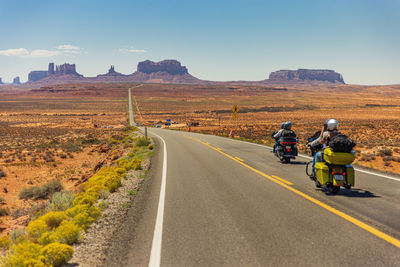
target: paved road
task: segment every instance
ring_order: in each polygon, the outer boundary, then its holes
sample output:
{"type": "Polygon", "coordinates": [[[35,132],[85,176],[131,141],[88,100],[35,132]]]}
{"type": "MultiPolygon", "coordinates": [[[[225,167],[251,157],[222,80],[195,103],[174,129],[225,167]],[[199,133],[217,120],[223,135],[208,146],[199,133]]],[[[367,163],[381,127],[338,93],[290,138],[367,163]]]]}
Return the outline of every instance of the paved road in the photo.
{"type": "Polygon", "coordinates": [[[148,132],[153,135],[157,145],[156,153],[148,179],[143,189],[139,191],[125,228],[116,238],[120,254],[110,265],[139,266],[204,266],[359,266],[367,265],[384,266],[400,266],[400,181],[360,172],[356,172],[356,185],[354,189],[341,191],[338,195],[329,196],[317,189],[304,173],[304,158],[299,158],[292,164],[282,164],[271,154],[270,148],[220,137],[158,129],[152,129],[148,132]]]}

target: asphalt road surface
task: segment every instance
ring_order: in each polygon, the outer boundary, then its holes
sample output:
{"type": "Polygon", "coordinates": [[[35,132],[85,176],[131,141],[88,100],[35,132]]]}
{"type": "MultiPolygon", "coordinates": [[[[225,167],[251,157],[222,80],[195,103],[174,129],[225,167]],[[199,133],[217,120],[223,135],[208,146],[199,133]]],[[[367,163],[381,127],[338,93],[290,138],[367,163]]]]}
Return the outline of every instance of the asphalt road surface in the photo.
{"type": "Polygon", "coordinates": [[[283,164],[264,146],[220,137],[153,128],[148,130],[156,142],[156,151],[147,181],[138,194],[129,214],[129,219],[115,240],[114,250],[105,265],[140,266],[343,266],[400,266],[400,180],[356,171],[356,186],[350,190],[342,189],[338,195],[328,195],[314,186],[305,173],[305,164],[309,159],[298,157],[292,164],[283,164]]]}
{"type": "Polygon", "coordinates": [[[280,266],[284,265],[309,266],[359,266],[364,265],[387,266],[400,266],[400,181],[364,173],[356,172],[356,187],[350,190],[342,189],[338,195],[328,195],[316,188],[305,174],[305,159],[300,157],[291,164],[283,164],[271,153],[269,148],[245,142],[241,142],[220,137],[158,129],[148,129],[157,142],[157,151],[152,167],[150,184],[140,193],[145,194],[133,207],[141,212],[133,218],[135,227],[133,235],[129,238],[129,230],[125,235],[127,244],[122,245],[129,248],[121,264],[128,266],[160,265],[165,266],[280,266]],[[162,188],[164,162],[166,163],[165,192],[164,201],[160,201],[160,192],[162,188]],[[166,145],[167,157],[164,161],[164,139],[166,145]],[[162,218],[157,218],[161,208],[163,212],[162,218]]]}

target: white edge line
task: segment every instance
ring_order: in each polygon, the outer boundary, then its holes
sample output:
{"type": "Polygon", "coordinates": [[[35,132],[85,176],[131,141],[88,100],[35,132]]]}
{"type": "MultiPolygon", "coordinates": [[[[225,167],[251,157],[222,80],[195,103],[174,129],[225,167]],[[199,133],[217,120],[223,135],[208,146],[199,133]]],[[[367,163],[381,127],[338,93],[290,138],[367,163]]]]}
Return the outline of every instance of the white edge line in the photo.
{"type": "Polygon", "coordinates": [[[164,210],[165,198],[166,185],[167,163],[167,151],[166,144],[163,138],[156,134],[152,133],[153,134],[162,140],[164,153],[163,158],[163,164],[162,177],[160,193],[156,221],[154,231],[151,251],[149,263],[148,267],[156,267],[160,266],[161,254],[162,243],[163,225],[164,210]]]}
{"type": "MultiPolygon", "coordinates": [[[[357,168],[354,168],[356,171],[361,172],[372,175],[378,176],[384,178],[389,179],[400,182],[400,178],[397,178],[381,174],[368,171],[357,168]]],[[[233,139],[216,136],[217,137],[223,138],[227,140],[239,142],[244,143],[246,143],[257,146],[270,149],[270,150],[274,149],[272,147],[268,146],[245,141],[233,139]]],[[[312,157],[304,155],[299,154],[298,156],[301,157],[308,159],[313,159],[312,157]]]]}

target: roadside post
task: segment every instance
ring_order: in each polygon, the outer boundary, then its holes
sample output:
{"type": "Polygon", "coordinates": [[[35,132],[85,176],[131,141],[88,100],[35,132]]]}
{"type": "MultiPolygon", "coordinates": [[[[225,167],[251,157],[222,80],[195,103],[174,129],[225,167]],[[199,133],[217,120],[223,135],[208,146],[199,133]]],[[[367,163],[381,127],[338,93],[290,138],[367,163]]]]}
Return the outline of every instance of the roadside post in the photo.
{"type": "Polygon", "coordinates": [[[236,128],[235,130],[233,128],[230,132],[229,137],[234,137],[235,131],[237,132],[238,124],[237,126],[238,122],[238,113],[240,110],[238,106],[236,105],[235,104],[232,108],[232,113],[233,111],[232,117],[234,121],[234,128],[236,128]]]}

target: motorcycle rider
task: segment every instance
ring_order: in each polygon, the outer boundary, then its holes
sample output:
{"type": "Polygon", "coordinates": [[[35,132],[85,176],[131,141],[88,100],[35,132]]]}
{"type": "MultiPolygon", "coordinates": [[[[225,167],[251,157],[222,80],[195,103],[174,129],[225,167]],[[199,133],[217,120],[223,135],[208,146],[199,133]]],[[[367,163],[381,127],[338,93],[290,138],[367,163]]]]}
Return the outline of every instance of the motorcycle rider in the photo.
{"type": "Polygon", "coordinates": [[[289,122],[284,122],[281,124],[281,128],[277,133],[273,135],[273,137],[276,141],[275,145],[274,146],[273,150],[274,154],[276,152],[276,148],[278,147],[280,143],[279,142],[280,137],[289,135],[290,136],[296,136],[295,132],[292,129],[291,131],[292,123],[291,121],[287,121],[289,122]]]}
{"type": "Polygon", "coordinates": [[[273,153],[275,153],[277,146],[278,148],[279,142],[279,138],[281,135],[284,129],[285,123],[287,122],[282,122],[281,125],[281,129],[272,136],[276,141],[273,148],[273,153]],[[276,137],[277,136],[279,137],[276,137]]]}
{"type": "Polygon", "coordinates": [[[327,147],[330,139],[339,134],[340,134],[338,130],[339,124],[339,122],[335,119],[328,119],[323,128],[319,137],[310,143],[311,148],[312,147],[316,147],[322,144],[322,150],[314,154],[313,162],[312,167],[312,176],[315,177],[315,166],[316,162],[321,162],[323,161],[322,154],[324,148],[327,147]]]}

